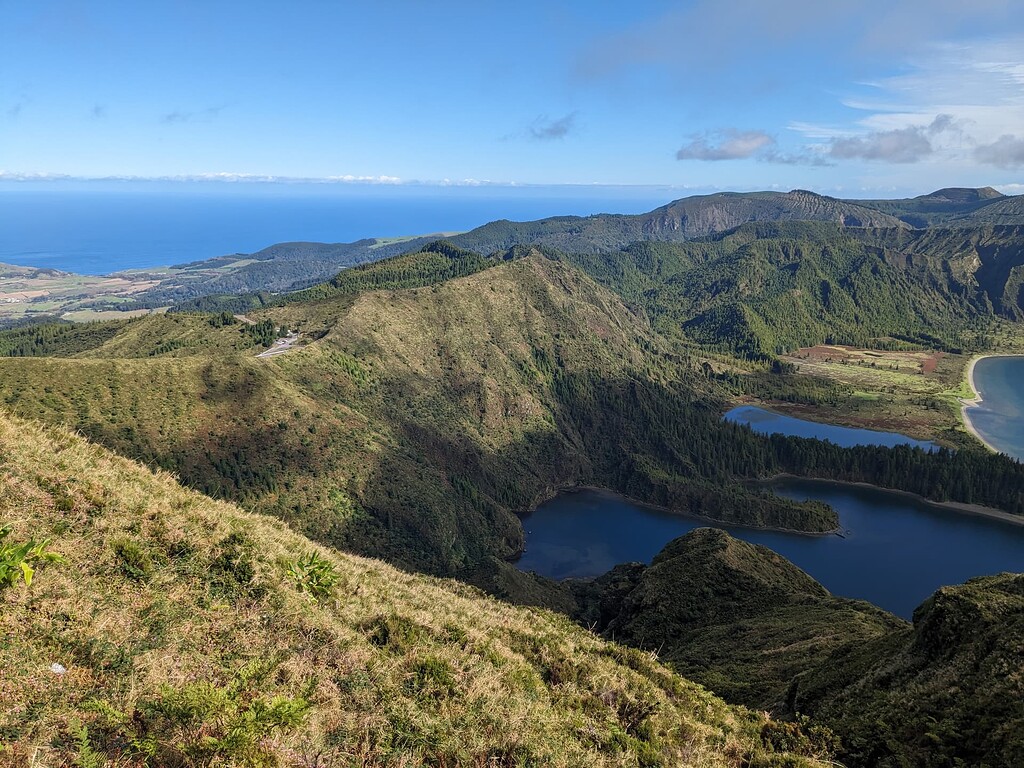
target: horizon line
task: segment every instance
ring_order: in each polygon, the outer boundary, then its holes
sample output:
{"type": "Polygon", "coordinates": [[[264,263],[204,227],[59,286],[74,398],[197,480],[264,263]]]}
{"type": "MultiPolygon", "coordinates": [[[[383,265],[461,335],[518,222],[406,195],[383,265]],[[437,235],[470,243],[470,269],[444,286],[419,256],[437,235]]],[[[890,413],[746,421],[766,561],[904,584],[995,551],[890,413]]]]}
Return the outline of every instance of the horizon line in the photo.
{"type": "MultiPolygon", "coordinates": [[[[544,182],[501,181],[468,178],[431,180],[409,179],[388,175],[368,176],[350,174],[326,176],[299,176],[222,172],[144,176],[125,174],[95,175],[80,175],[45,172],[16,172],[0,170],[0,183],[28,184],[67,183],[146,183],[232,185],[279,185],[283,187],[306,185],[332,187],[455,188],[481,188],[518,190],[555,189],[617,189],[634,191],[655,190],[687,192],[693,195],[727,192],[771,192],[805,190],[826,196],[851,195],[862,193],[901,192],[896,186],[850,188],[841,186],[829,188],[797,187],[790,189],[778,184],[746,188],[736,187],[702,186],[662,182],[634,183],[590,181],[544,182]]],[[[1007,196],[1024,194],[1024,183],[1009,182],[982,186],[962,185],[967,189],[992,188],[1007,196]]],[[[957,188],[961,185],[952,184],[939,189],[957,188]]],[[[853,197],[849,199],[869,199],[853,197]]]]}

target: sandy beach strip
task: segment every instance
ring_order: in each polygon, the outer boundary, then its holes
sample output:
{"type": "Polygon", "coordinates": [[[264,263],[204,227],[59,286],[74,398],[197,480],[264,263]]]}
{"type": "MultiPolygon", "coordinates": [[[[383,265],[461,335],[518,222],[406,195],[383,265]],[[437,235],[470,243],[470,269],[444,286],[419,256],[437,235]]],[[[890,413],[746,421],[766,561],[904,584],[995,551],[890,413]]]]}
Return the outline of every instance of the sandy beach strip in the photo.
{"type": "Polygon", "coordinates": [[[974,381],[974,367],[978,364],[978,360],[982,360],[988,357],[1024,357],[1021,353],[1010,353],[1006,354],[978,354],[973,357],[967,366],[967,382],[975,396],[968,398],[961,397],[961,417],[967,430],[977,438],[979,442],[995,455],[1001,453],[994,445],[984,438],[971,421],[970,410],[979,407],[983,400],[977,386],[974,381]]]}

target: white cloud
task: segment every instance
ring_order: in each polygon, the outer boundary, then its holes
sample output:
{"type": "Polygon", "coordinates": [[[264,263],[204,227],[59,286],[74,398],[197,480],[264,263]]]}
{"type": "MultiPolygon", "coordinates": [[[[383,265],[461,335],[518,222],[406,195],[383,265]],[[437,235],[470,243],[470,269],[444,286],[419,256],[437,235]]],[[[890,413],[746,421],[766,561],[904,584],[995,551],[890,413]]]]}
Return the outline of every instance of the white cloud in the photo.
{"type": "Polygon", "coordinates": [[[1024,138],[1011,135],[1003,135],[993,143],[979,146],[974,149],[974,156],[979,162],[1005,169],[1012,169],[1024,166],[1024,138]]]}
{"type": "Polygon", "coordinates": [[[693,136],[690,141],[679,149],[676,154],[677,159],[682,160],[720,161],[750,158],[769,147],[775,145],[775,139],[763,131],[754,130],[742,131],[728,129],[709,134],[693,136]]]}

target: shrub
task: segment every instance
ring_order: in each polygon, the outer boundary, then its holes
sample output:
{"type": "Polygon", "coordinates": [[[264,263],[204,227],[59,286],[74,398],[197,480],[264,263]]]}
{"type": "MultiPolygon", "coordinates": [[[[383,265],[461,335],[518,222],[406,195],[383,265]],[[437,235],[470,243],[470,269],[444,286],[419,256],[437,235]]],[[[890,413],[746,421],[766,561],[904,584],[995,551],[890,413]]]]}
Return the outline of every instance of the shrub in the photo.
{"type": "Polygon", "coordinates": [[[302,557],[289,567],[288,573],[294,579],[299,590],[318,602],[329,597],[332,589],[338,579],[334,566],[331,562],[321,557],[314,551],[302,557]]]}
{"type": "Polygon", "coordinates": [[[114,543],[113,548],[120,561],[122,573],[128,578],[134,581],[144,581],[149,579],[153,572],[153,565],[151,557],[140,545],[133,541],[125,539],[114,543]]]}
{"type": "Polygon", "coordinates": [[[140,761],[144,765],[208,766],[218,764],[257,766],[274,764],[265,741],[276,732],[292,730],[302,724],[311,705],[301,698],[254,696],[240,689],[238,682],[220,687],[204,680],[177,687],[163,686],[155,697],[141,702],[130,712],[121,712],[104,702],[94,701],[91,708],[100,716],[92,731],[93,739],[83,727],[75,734],[79,755],[95,755],[100,751],[117,762],[124,760],[140,761]]]}

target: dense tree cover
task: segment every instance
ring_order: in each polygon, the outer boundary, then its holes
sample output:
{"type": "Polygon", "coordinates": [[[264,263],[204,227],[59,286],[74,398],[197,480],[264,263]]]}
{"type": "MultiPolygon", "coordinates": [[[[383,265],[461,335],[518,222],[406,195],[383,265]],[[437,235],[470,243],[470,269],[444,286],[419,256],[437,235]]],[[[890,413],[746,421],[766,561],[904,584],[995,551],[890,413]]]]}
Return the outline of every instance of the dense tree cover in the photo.
{"type": "Polygon", "coordinates": [[[233,295],[216,294],[203,296],[187,301],[181,302],[171,309],[169,313],[211,313],[215,314],[225,312],[233,314],[240,314],[267,306],[274,298],[271,294],[262,292],[233,295]]]}
{"type": "Polygon", "coordinates": [[[100,346],[115,335],[125,327],[125,321],[81,324],[62,322],[54,322],[25,326],[0,332],[0,356],[19,357],[67,356],[100,346]]]}
{"type": "Polygon", "coordinates": [[[476,253],[458,248],[447,241],[441,240],[426,245],[418,252],[344,270],[325,284],[286,296],[284,302],[291,303],[355,294],[368,290],[393,290],[423,287],[470,275],[514,257],[510,254],[483,257],[476,253]]]}
{"type": "Polygon", "coordinates": [[[252,324],[242,324],[241,329],[243,334],[251,339],[254,345],[265,348],[271,346],[278,337],[277,328],[274,322],[269,319],[265,319],[252,324]]]}
{"type": "MultiPolygon", "coordinates": [[[[597,375],[555,378],[555,391],[561,400],[561,414],[572,422],[572,428],[586,444],[591,456],[604,457],[615,486],[635,495],[687,509],[686,501],[673,496],[673,488],[683,480],[709,481],[719,487],[737,478],[763,478],[782,473],[855,482],[866,482],[919,494],[933,500],[981,504],[1024,515],[1024,465],[1008,457],[979,450],[955,452],[945,449],[931,452],[906,446],[891,448],[872,446],[844,448],[826,441],[777,435],[761,436],[745,426],[722,421],[719,409],[702,401],[688,385],[656,385],[641,380],[611,381],[597,375]],[[623,444],[629,444],[629,460],[622,461],[623,444]]],[[[700,503],[688,509],[698,512],[700,503]]]]}
{"type": "Polygon", "coordinates": [[[670,337],[680,335],[704,347],[763,361],[798,347],[830,342],[860,346],[904,342],[960,352],[965,331],[974,337],[999,312],[1014,318],[1020,313],[1017,283],[1024,279],[1024,248],[1024,235],[1015,228],[997,228],[985,233],[966,234],[963,230],[921,233],[898,230],[861,230],[814,222],[750,223],[730,232],[687,243],[637,243],[617,253],[548,253],[575,265],[651,317],[657,328],[670,337]],[[965,266],[959,271],[947,268],[951,252],[965,266]]]}

